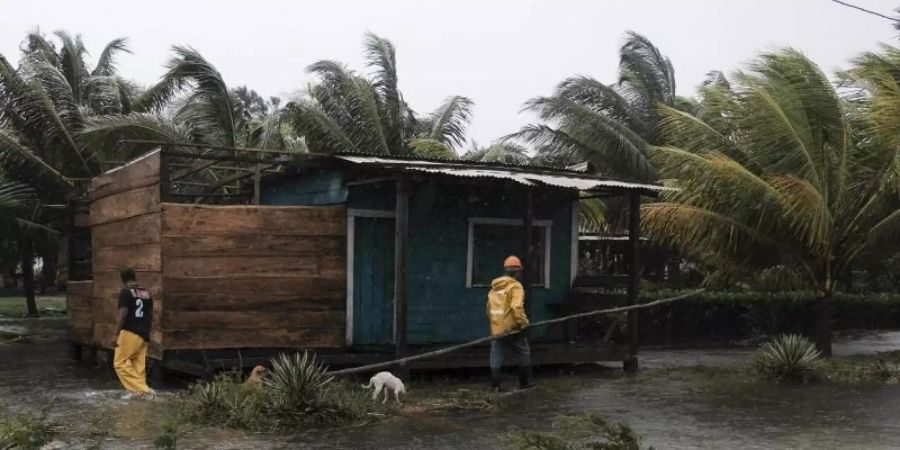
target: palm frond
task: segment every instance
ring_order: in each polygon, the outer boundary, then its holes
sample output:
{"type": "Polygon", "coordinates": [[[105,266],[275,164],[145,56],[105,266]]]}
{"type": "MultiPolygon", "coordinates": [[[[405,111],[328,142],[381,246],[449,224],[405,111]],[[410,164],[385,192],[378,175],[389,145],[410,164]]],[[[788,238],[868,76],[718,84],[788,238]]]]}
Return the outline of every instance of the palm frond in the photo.
{"type": "Polygon", "coordinates": [[[127,45],[127,38],[121,37],[112,40],[105,46],[91,75],[96,76],[113,76],[116,72],[115,56],[119,53],[131,53],[131,51],[127,45]]]}
{"type": "Polygon", "coordinates": [[[447,144],[457,146],[462,145],[466,139],[466,129],[471,119],[471,110],[474,104],[471,99],[461,96],[452,96],[447,98],[441,106],[429,116],[430,130],[427,138],[447,144]]]}

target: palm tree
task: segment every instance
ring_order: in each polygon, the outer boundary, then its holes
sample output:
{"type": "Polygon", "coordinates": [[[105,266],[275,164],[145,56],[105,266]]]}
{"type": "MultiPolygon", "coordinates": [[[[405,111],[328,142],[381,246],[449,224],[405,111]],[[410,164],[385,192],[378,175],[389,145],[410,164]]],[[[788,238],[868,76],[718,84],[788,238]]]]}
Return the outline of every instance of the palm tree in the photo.
{"type": "Polygon", "coordinates": [[[405,155],[419,151],[431,156],[456,157],[455,147],[465,142],[465,131],[471,116],[472,100],[459,96],[448,97],[437,110],[424,118],[419,117],[406,103],[399,89],[397,72],[396,49],[390,41],[368,32],[364,40],[364,54],[372,73],[368,76],[360,75],[338,62],[325,60],[310,65],[307,70],[319,77],[319,83],[309,88],[305,96],[292,101],[287,107],[293,126],[306,140],[312,151],[326,153],[349,152],[405,155]]]}
{"type": "Polygon", "coordinates": [[[467,152],[462,157],[462,159],[470,161],[492,162],[516,165],[526,165],[531,164],[532,158],[525,147],[517,143],[506,140],[500,140],[487,147],[480,147],[476,144],[467,152]]]}
{"type": "MultiPolygon", "coordinates": [[[[63,218],[49,213],[40,205],[65,203],[68,196],[78,191],[78,180],[91,178],[102,170],[100,148],[91,147],[79,136],[91,115],[120,113],[130,110],[133,86],[116,75],[115,58],[119,53],[128,51],[124,39],[115,39],[105,46],[95,66],[91,68],[85,59],[87,52],[80,38],[61,32],[55,33],[58,44],[36,32],[28,35],[22,48],[23,54],[19,67],[14,67],[0,54],[0,168],[11,181],[23,183],[30,187],[39,201],[24,219],[57,228],[63,218]]],[[[30,270],[32,259],[30,234],[21,232],[22,265],[30,270]]],[[[44,259],[49,261],[55,258],[54,246],[45,246],[44,259]]],[[[32,283],[26,283],[26,296],[33,301],[32,283]]]]}
{"type": "Polygon", "coordinates": [[[522,140],[536,146],[538,155],[548,161],[591,161],[605,175],[625,179],[653,181],[657,174],[650,161],[649,146],[659,141],[657,105],[677,106],[681,108],[690,108],[689,102],[676,96],[674,70],[670,60],[661,53],[645,36],[629,31],[620,50],[619,79],[615,84],[606,84],[587,76],[572,77],[560,83],[551,96],[535,98],[527,102],[524,109],[537,113],[542,123],[529,125],[508,137],[522,140]]]}
{"type": "Polygon", "coordinates": [[[830,300],[840,274],[866,249],[896,243],[900,225],[900,167],[897,111],[900,106],[900,58],[896,49],[888,47],[879,55],[864,55],[850,74],[868,90],[867,98],[855,104],[842,99],[821,69],[799,52],[790,49],[764,54],[752,64],[750,72],[738,72],[731,83],[712,84],[702,89],[697,116],[663,105],[659,110],[662,131],[668,145],[654,149],[654,160],[668,185],[679,189],[665,193],[661,201],[643,206],[645,228],[655,237],[676,245],[715,268],[714,276],[784,264],[802,273],[818,299],[817,346],[825,355],[830,354],[830,300]]]}
{"type": "MultiPolygon", "coordinates": [[[[245,86],[230,90],[220,72],[196,50],[190,47],[174,46],[172,58],[166,64],[167,71],[159,82],[135,94],[130,114],[93,117],[81,133],[82,137],[98,147],[115,148],[118,141],[123,138],[142,139],[187,144],[204,144],[214,147],[250,147],[268,149],[281,149],[304,150],[303,141],[296,136],[283,119],[284,115],[279,99],[273,97],[267,101],[245,86]]],[[[144,150],[133,147],[132,153],[144,150]]]]}

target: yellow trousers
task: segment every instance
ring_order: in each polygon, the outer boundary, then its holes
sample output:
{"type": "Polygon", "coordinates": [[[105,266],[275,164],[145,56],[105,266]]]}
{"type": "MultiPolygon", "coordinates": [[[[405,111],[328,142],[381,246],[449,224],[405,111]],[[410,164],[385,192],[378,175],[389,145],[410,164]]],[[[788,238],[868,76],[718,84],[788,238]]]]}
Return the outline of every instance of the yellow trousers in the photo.
{"type": "Polygon", "coordinates": [[[150,392],[150,389],[146,382],[146,357],[148,349],[148,343],[139,336],[132,332],[125,330],[121,330],[117,338],[117,346],[115,350],[113,363],[117,376],[124,387],[128,391],[141,394],[150,392]]]}

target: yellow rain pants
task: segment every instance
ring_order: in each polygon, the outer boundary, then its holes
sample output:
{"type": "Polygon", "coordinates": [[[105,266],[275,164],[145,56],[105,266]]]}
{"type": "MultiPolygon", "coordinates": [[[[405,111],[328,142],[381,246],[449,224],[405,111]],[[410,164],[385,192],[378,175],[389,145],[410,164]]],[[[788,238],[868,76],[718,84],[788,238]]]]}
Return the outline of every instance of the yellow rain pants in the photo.
{"type": "Polygon", "coordinates": [[[148,343],[135,333],[123,329],[119,334],[117,340],[117,345],[114,355],[114,367],[118,377],[125,389],[131,392],[140,394],[149,393],[150,389],[146,382],[146,357],[148,349],[148,343]]]}

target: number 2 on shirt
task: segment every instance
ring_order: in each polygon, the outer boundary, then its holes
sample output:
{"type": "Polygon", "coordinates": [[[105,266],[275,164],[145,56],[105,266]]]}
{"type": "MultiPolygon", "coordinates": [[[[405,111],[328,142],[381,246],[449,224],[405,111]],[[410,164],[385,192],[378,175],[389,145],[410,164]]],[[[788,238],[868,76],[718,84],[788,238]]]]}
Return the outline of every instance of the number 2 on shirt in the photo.
{"type": "Polygon", "coordinates": [[[141,318],[144,316],[143,307],[143,301],[140,299],[136,299],[136,303],[135,316],[137,318],[141,318]]]}

